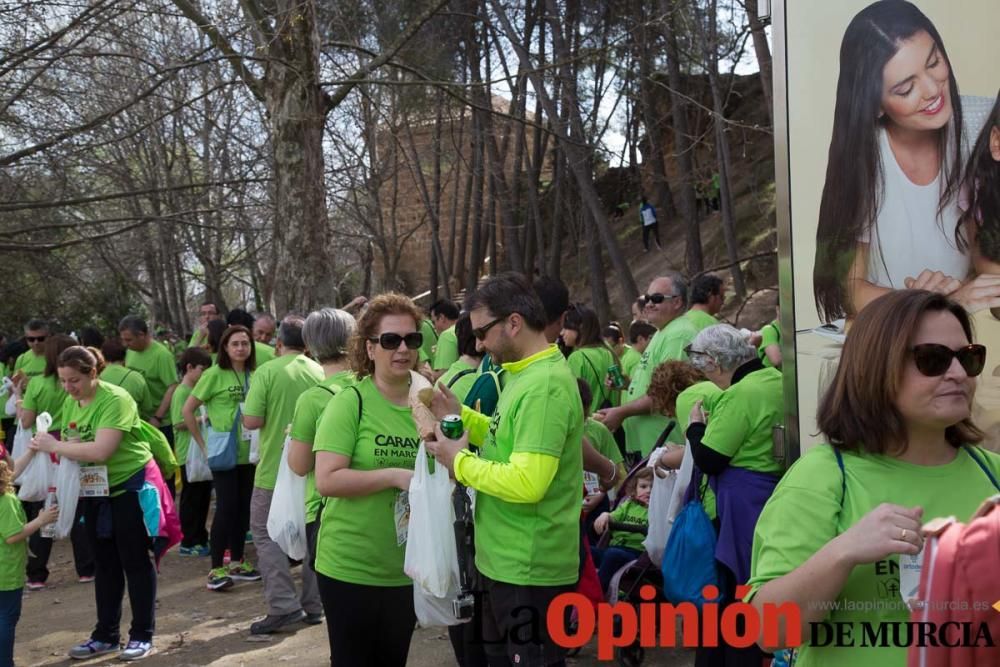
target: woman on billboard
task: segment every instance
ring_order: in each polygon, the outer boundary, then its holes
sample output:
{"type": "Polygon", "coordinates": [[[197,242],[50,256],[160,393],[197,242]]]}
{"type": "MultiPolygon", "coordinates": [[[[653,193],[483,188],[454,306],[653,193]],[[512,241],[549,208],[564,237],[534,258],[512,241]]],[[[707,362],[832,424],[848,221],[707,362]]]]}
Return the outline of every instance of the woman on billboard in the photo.
{"type": "Polygon", "coordinates": [[[971,266],[969,255],[959,237],[959,191],[967,136],[976,136],[990,108],[988,99],[961,97],[943,41],[933,23],[913,4],[904,0],[881,0],[866,7],[852,19],[842,40],[833,130],[819,216],[813,286],[820,315],[825,321],[854,316],[869,302],[893,289],[918,288],[947,294],[971,311],[1000,305],[1000,275],[982,275],[967,281],[971,266]]]}

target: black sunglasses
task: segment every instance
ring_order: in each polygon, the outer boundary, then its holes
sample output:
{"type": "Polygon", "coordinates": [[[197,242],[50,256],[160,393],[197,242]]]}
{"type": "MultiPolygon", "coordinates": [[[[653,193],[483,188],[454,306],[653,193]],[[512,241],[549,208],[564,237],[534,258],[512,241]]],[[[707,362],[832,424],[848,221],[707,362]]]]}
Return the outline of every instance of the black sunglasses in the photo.
{"type": "Polygon", "coordinates": [[[370,342],[379,344],[383,348],[387,350],[395,350],[399,348],[401,343],[405,343],[408,350],[415,350],[421,347],[423,342],[423,334],[420,332],[415,332],[404,335],[400,335],[395,333],[384,333],[377,337],[368,338],[370,342]]]}
{"type": "Polygon", "coordinates": [[[645,294],[640,296],[638,300],[643,305],[650,303],[658,305],[664,302],[665,300],[677,298],[677,295],[665,295],[661,293],[654,293],[652,294],[645,294]]]}
{"type": "Polygon", "coordinates": [[[25,339],[28,343],[35,342],[43,342],[46,340],[47,336],[37,336],[39,337],[26,336],[25,339]]]}
{"type": "Polygon", "coordinates": [[[472,332],[475,338],[480,341],[483,341],[488,333],[494,326],[507,319],[506,316],[495,319],[492,321],[481,327],[473,329],[472,332]]]}
{"type": "Polygon", "coordinates": [[[932,377],[940,376],[946,373],[950,367],[953,359],[957,359],[967,375],[971,377],[978,376],[984,369],[986,358],[986,347],[980,344],[971,344],[955,350],[940,344],[928,343],[914,346],[911,350],[917,370],[924,375],[932,377]]]}

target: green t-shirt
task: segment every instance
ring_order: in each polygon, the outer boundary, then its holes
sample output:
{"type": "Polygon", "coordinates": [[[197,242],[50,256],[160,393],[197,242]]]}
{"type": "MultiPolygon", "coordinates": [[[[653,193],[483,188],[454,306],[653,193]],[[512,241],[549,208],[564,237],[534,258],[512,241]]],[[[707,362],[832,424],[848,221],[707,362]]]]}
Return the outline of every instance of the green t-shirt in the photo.
{"type": "Polygon", "coordinates": [[[628,377],[631,377],[636,366],[641,360],[641,355],[637,350],[630,346],[626,345],[620,359],[621,361],[621,369],[623,374],[628,377]]]}
{"type": "Polygon", "coordinates": [[[767,347],[771,345],[780,345],[781,341],[780,323],[775,320],[761,328],[761,341],[758,350],[758,357],[766,367],[774,367],[766,353],[767,347]]]}
{"type": "MultiPolygon", "coordinates": [[[[205,405],[209,422],[213,430],[228,432],[232,429],[238,407],[245,398],[245,375],[233,369],[223,369],[216,364],[205,370],[191,393],[205,405]]],[[[238,452],[238,464],[249,464],[249,441],[244,437],[241,423],[237,428],[238,452]]],[[[254,373],[250,371],[250,379],[254,378],[254,373]]]]}
{"type": "Polygon", "coordinates": [[[685,317],[694,324],[698,331],[708,327],[719,323],[715,317],[705,311],[697,310],[692,308],[686,312],[685,317]]]}
{"type": "Polygon", "coordinates": [[[14,366],[14,373],[21,369],[28,378],[42,375],[46,367],[46,360],[44,355],[37,355],[30,349],[18,356],[14,366]]]}
{"type": "MultiPolygon", "coordinates": [[[[703,381],[690,386],[679,394],[676,400],[676,420],[679,427],[671,433],[679,435],[680,442],[675,444],[684,444],[690,413],[694,405],[698,400],[702,400],[702,408],[709,416],[709,421],[714,411],[715,403],[724,391],[711,381],[703,381]]],[[[703,506],[709,518],[714,520],[717,515],[716,498],[713,491],[709,485],[707,476],[703,476],[701,489],[703,506]]]]}
{"type": "Polygon", "coordinates": [[[704,445],[725,456],[731,457],[730,466],[759,472],[781,473],[784,469],[782,464],[773,458],[773,426],[783,423],[785,411],[783,389],[783,376],[779,370],[766,368],[748,374],[726,390],[717,398],[703,438],[704,445]]]}
{"type": "Polygon", "coordinates": [[[612,433],[602,423],[597,421],[592,418],[587,418],[584,424],[583,435],[600,454],[617,464],[623,463],[623,457],[612,433]]]}
{"type": "MultiPolygon", "coordinates": [[[[343,388],[355,384],[355,377],[352,371],[343,371],[334,374],[302,393],[297,400],[291,424],[290,434],[292,439],[312,445],[315,441],[315,435],[322,414],[332,398],[343,388]]],[[[323,504],[323,500],[316,489],[315,478],[315,470],[311,470],[306,477],[306,523],[314,522],[323,504]]]]}
{"type": "Polygon", "coordinates": [[[255,362],[258,369],[264,364],[275,359],[276,357],[276,352],[274,348],[267,344],[254,341],[255,355],[255,362]]]}
{"type": "MultiPolygon", "coordinates": [[[[655,370],[662,362],[670,360],[687,360],[684,348],[690,343],[700,330],[686,314],[673,320],[655,334],[634,370],[630,385],[622,401],[628,403],[645,395],[655,370]]],[[[647,456],[668,422],[667,418],[661,415],[646,414],[625,418],[623,425],[626,437],[626,449],[631,452],[638,451],[647,456]]],[[[671,436],[672,441],[676,441],[676,436],[671,436]]]]}
{"type": "MultiPolygon", "coordinates": [[[[397,545],[394,508],[400,490],[388,488],[365,496],[330,498],[324,506],[317,546],[316,571],[329,577],[350,583],[378,586],[405,586],[412,583],[403,571],[405,544],[397,545]]],[[[314,452],[334,452],[350,458],[350,469],[368,471],[389,468],[412,469],[420,441],[409,407],[398,406],[384,398],[369,375],[356,385],[357,391],[343,389],[328,403],[315,434],[314,452]],[[358,420],[359,393],[362,401],[362,419],[358,420]]]]}
{"type": "MultiPolygon", "coordinates": [[[[844,532],[881,503],[924,508],[923,520],[951,516],[967,521],[983,500],[997,493],[989,478],[966,451],[959,451],[953,462],[938,466],[922,466],[879,455],[843,452],[844,474],[840,472],[832,447],[823,445],[812,448],[789,469],[766,504],[755,528],[750,585],[754,594],[762,584],[782,576],[800,566],[830,540],[844,532]]],[[[900,596],[898,556],[894,555],[884,560],[855,567],[837,598],[840,608],[829,613],[825,621],[851,624],[856,647],[801,647],[796,667],[903,667],[906,663],[907,648],[862,646],[865,633],[860,623],[906,623],[911,617],[900,596]]],[[[975,452],[996,477],[1000,478],[1000,456],[975,447],[975,452]]]]}
{"type": "Polygon", "coordinates": [[[24,587],[26,579],[26,570],[28,549],[26,540],[11,544],[6,544],[7,539],[20,533],[27,522],[26,516],[21,502],[11,488],[5,493],[0,496],[0,591],[14,591],[24,587]]]}
{"type": "Polygon", "coordinates": [[[616,392],[605,386],[605,379],[609,369],[615,362],[611,352],[603,345],[575,349],[567,359],[568,366],[575,377],[584,380],[590,388],[592,395],[592,400],[590,406],[590,413],[608,405],[613,405],[616,392]]]}
{"type": "Polygon", "coordinates": [[[444,370],[449,368],[459,357],[458,343],[454,325],[453,325],[440,334],[437,343],[433,362],[432,366],[433,370],[444,370]]]}
{"type": "Polygon", "coordinates": [[[465,399],[476,380],[477,374],[477,368],[469,365],[459,357],[448,369],[437,382],[445,385],[457,397],[460,402],[464,402],[465,399]],[[459,376],[457,380],[454,379],[459,376]]]}
{"type": "MultiPolygon", "coordinates": [[[[121,485],[145,466],[152,456],[149,444],[142,438],[138,410],[135,402],[127,392],[120,387],[100,381],[94,397],[87,406],[81,406],[71,397],[67,396],[63,410],[64,421],[61,438],[68,441],[70,425],[75,425],[80,442],[93,442],[99,429],[114,429],[122,432],[123,436],[117,449],[102,465],[107,465],[110,487],[121,485]]],[[[80,462],[84,467],[90,464],[80,462]]]]}
{"type": "Polygon", "coordinates": [[[257,370],[253,377],[247,397],[244,414],[265,419],[265,424],[260,430],[260,456],[255,475],[254,486],[262,489],[273,490],[275,485],[287,429],[292,420],[297,400],[302,393],[324,379],[322,366],[303,354],[285,354],[257,370]]]}
{"type": "Polygon", "coordinates": [[[518,585],[555,586],[573,583],[578,579],[579,553],[579,521],[581,497],[583,413],[576,382],[558,348],[553,345],[542,352],[517,362],[504,364],[507,378],[479,456],[486,460],[507,463],[513,453],[532,453],[549,455],[559,458],[558,468],[542,500],[537,503],[511,503],[485,493],[477,494],[475,513],[476,565],[481,572],[494,580],[518,585]]]}
{"type": "Polygon", "coordinates": [[[121,387],[127,391],[137,403],[141,417],[147,419],[152,416],[159,405],[153,405],[147,383],[141,373],[137,371],[118,364],[110,364],[100,373],[100,379],[111,384],[121,387]]]}
{"type": "Polygon", "coordinates": [[[178,428],[184,425],[183,412],[183,407],[193,389],[182,382],[177,385],[171,400],[169,418],[174,430],[174,447],[177,460],[180,465],[186,465],[187,456],[192,437],[190,432],[185,428],[178,428]]]}
{"type": "Polygon", "coordinates": [[[154,340],[144,351],[140,352],[129,349],[126,354],[126,366],[139,372],[143,375],[149,390],[151,404],[154,411],[158,409],[168,388],[172,385],[177,383],[177,371],[176,364],[173,354],[161,343],[154,340]]]}
{"type": "MultiPolygon", "coordinates": [[[[648,507],[634,500],[626,500],[609,514],[612,521],[648,529],[649,522],[648,513],[648,507]]],[[[644,534],[635,532],[617,530],[613,530],[608,546],[629,548],[639,551],[643,551],[644,534]]]]}
{"type": "Polygon", "coordinates": [[[438,339],[438,335],[432,323],[428,318],[421,319],[420,330],[423,335],[423,342],[420,349],[419,357],[421,362],[426,362],[430,363],[434,358],[435,349],[438,339]]]}
{"type": "Polygon", "coordinates": [[[63,405],[68,395],[63,389],[58,376],[54,375],[49,376],[40,375],[31,378],[24,393],[22,407],[35,413],[36,417],[43,412],[48,412],[52,417],[51,431],[56,431],[61,429],[63,422],[63,405]]]}

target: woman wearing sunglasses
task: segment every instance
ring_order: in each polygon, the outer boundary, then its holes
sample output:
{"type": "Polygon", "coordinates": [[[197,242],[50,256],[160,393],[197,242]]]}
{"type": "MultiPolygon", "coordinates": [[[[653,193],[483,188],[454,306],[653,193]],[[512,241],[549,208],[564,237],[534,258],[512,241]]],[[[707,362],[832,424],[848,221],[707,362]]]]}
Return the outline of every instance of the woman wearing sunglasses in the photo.
{"type": "Polygon", "coordinates": [[[341,391],[329,401],[316,430],[314,442],[316,487],[321,495],[330,498],[323,509],[316,551],[315,569],[327,622],[332,665],[405,665],[415,622],[412,582],[403,571],[408,509],[404,494],[408,490],[420,438],[411,416],[408,399],[411,377],[423,340],[420,331],[421,313],[406,296],[386,293],[373,299],[359,321],[349,346],[350,362],[358,383],[341,391]]]}
{"type": "Polygon", "coordinates": [[[921,290],[901,290],[877,298],[860,313],[847,338],[836,375],[819,408],[818,424],[829,445],[816,446],[787,472],[759,519],[754,539],[751,584],[753,606],[760,610],[770,603],[796,602],[801,612],[803,644],[796,665],[868,665],[881,667],[906,664],[906,647],[838,647],[809,645],[809,624],[822,621],[847,625],[859,639],[867,629],[887,622],[890,633],[911,617],[904,600],[912,594],[901,585],[899,558],[918,554],[924,545],[920,526],[931,518],[953,516],[966,521],[984,499],[1000,491],[1000,457],[975,445],[983,436],[970,417],[976,378],[983,370],[985,347],[974,344],[969,317],[962,307],[945,296],[921,290]]]}

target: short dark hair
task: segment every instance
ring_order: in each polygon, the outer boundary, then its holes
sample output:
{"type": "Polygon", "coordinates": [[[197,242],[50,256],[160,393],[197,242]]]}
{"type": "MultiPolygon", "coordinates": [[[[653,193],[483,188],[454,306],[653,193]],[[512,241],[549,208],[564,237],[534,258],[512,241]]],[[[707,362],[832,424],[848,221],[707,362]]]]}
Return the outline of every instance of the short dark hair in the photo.
{"type": "Polygon", "coordinates": [[[459,307],[452,301],[445,299],[441,299],[432,304],[429,309],[429,313],[433,316],[437,315],[441,315],[445,317],[449,320],[457,320],[461,313],[459,307]]]}
{"type": "Polygon", "coordinates": [[[73,338],[67,335],[57,334],[47,338],[45,342],[44,352],[46,360],[46,366],[43,375],[47,377],[57,375],[58,361],[59,357],[63,351],[78,344],[73,338]]]}
{"type": "Polygon", "coordinates": [[[94,347],[101,348],[105,341],[105,338],[98,329],[92,326],[84,326],[79,332],[78,337],[80,344],[89,347],[94,347]]]}
{"type": "Polygon", "coordinates": [[[570,300],[568,288],[562,281],[554,277],[543,275],[535,279],[533,287],[544,309],[546,319],[545,326],[555,323],[569,308],[570,300]]]}
{"type": "Polygon", "coordinates": [[[624,341],[624,336],[621,325],[617,322],[611,322],[602,330],[602,338],[612,338],[616,343],[619,341],[624,341]]]}
{"type": "Polygon", "coordinates": [[[287,315],[281,322],[278,331],[278,339],[286,349],[304,350],[306,346],[302,335],[302,331],[305,320],[301,317],[296,315],[287,315]]]}
{"type": "Polygon", "coordinates": [[[222,336],[228,326],[223,320],[215,319],[208,322],[206,326],[207,332],[206,342],[212,351],[218,353],[222,336]]]}
{"type": "Polygon", "coordinates": [[[524,275],[514,272],[504,272],[490,278],[469,297],[468,307],[469,311],[486,307],[495,317],[502,318],[515,313],[521,315],[530,329],[537,331],[543,331],[549,322],[546,317],[546,309],[535,290],[524,275]]]}
{"type": "MultiPolygon", "coordinates": [[[[877,454],[897,454],[905,451],[908,428],[896,405],[903,374],[911,354],[912,339],[925,315],[932,312],[949,312],[958,320],[968,342],[973,342],[974,338],[970,317],[963,306],[943,295],[923,290],[894,290],[874,300],[861,310],[847,336],[834,379],[820,401],[817,413],[817,425],[830,444],[842,450],[867,452],[877,454]],[[902,451],[891,451],[890,446],[902,442],[902,451]]],[[[985,436],[968,417],[945,429],[945,439],[954,447],[981,442],[985,436]]]]}
{"type": "Polygon", "coordinates": [[[216,314],[219,314],[220,310],[219,306],[214,302],[212,301],[204,301],[201,305],[200,307],[208,306],[212,306],[215,310],[216,314]]]}
{"type": "Polygon", "coordinates": [[[187,370],[187,366],[202,366],[206,368],[211,366],[212,362],[210,354],[202,348],[198,347],[189,347],[183,351],[177,362],[178,371],[182,376],[187,370]]]}
{"type": "Polygon", "coordinates": [[[100,347],[101,352],[106,362],[113,363],[125,361],[127,352],[126,348],[119,338],[107,338],[100,347]]]}
{"type": "Polygon", "coordinates": [[[633,344],[637,342],[639,337],[651,338],[657,331],[656,327],[644,320],[637,320],[630,325],[629,330],[629,342],[633,344]]]}
{"type": "Polygon", "coordinates": [[[723,281],[717,276],[710,274],[703,274],[694,279],[691,284],[690,295],[690,300],[691,304],[706,304],[712,295],[719,295],[722,293],[723,281]]]}
{"type": "Polygon", "coordinates": [[[255,319],[249,312],[239,308],[231,309],[226,317],[226,323],[232,326],[237,325],[245,327],[252,331],[255,319]]]}
{"type": "Polygon", "coordinates": [[[251,330],[249,328],[239,325],[233,325],[226,328],[222,335],[219,345],[217,355],[217,364],[224,369],[232,369],[232,362],[226,349],[226,345],[231,337],[238,333],[246,333],[250,342],[250,355],[246,363],[246,369],[251,371],[256,369],[256,351],[251,330]]]}
{"type": "Polygon", "coordinates": [[[33,318],[28,321],[24,326],[25,331],[49,331],[49,325],[46,321],[41,319],[33,318]]]}
{"type": "Polygon", "coordinates": [[[455,332],[458,343],[459,354],[478,358],[483,355],[476,349],[476,340],[474,336],[470,317],[468,313],[462,313],[455,324],[455,332]]]}
{"type": "Polygon", "coordinates": [[[137,315],[128,315],[120,320],[118,327],[118,332],[127,331],[138,334],[148,334],[148,326],[145,320],[141,317],[137,315]]]}

